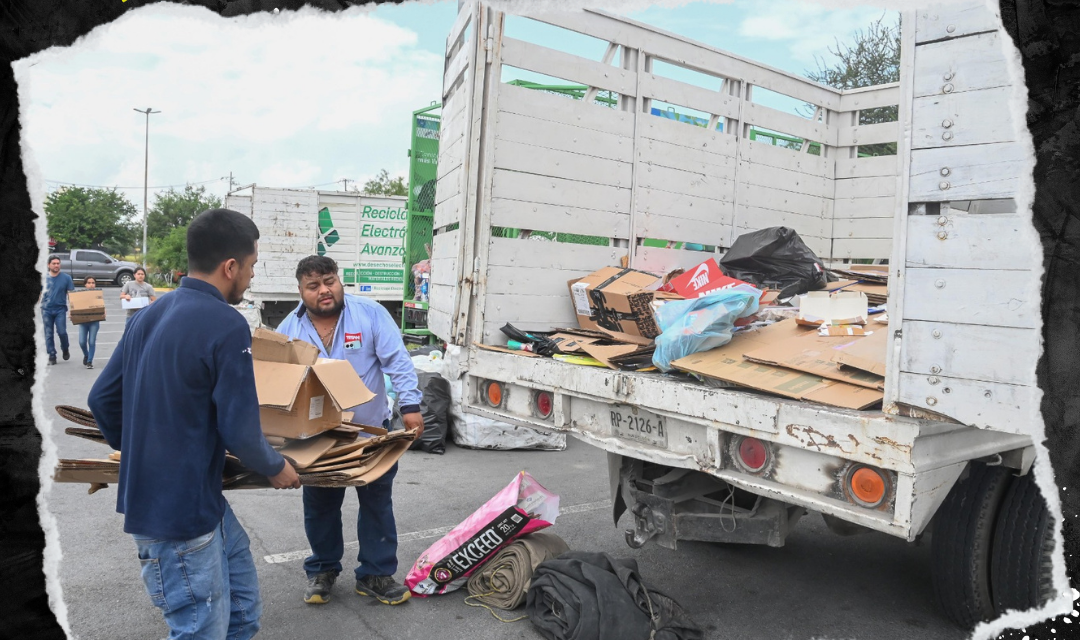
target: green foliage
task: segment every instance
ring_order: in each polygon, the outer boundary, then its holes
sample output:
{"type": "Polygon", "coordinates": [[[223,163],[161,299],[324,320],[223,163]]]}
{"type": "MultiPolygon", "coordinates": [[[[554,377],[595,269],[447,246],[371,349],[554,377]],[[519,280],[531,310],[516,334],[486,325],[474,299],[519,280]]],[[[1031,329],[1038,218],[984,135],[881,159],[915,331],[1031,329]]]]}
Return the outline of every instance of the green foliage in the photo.
{"type": "MultiPolygon", "coordinates": [[[[806,76],[813,81],[840,89],[852,89],[898,82],[900,77],[900,27],[898,19],[890,24],[885,22],[886,14],[863,30],[859,30],[854,33],[850,44],[842,44],[838,39],[834,48],[830,48],[829,53],[836,59],[828,66],[822,58],[817,59],[818,70],[806,71],[806,76]]],[[[893,122],[898,119],[898,110],[895,105],[859,111],[859,125],[893,122]]],[[[859,155],[896,155],[896,143],[859,146],[859,155]]],[[[805,109],[808,116],[813,113],[814,107],[808,104],[805,109]]]]}
{"type": "Polygon", "coordinates": [[[163,237],[155,238],[151,241],[148,256],[149,262],[157,267],[158,271],[165,273],[181,272],[186,273],[188,268],[187,261],[186,239],[187,225],[174,227],[163,237]]]}
{"type": "Polygon", "coordinates": [[[100,247],[112,255],[125,254],[138,245],[139,228],[136,222],[137,212],[134,204],[114,189],[74,187],[64,187],[48,194],[45,201],[45,208],[48,234],[61,245],[69,249],[100,247]]]}
{"type": "Polygon", "coordinates": [[[167,191],[155,193],[153,203],[150,207],[147,216],[147,233],[149,237],[157,239],[165,238],[173,230],[179,227],[184,227],[198,214],[206,210],[221,207],[222,203],[220,198],[211,194],[207,194],[205,186],[186,185],[182,192],[171,188],[167,191]]]}
{"type": "Polygon", "coordinates": [[[391,179],[387,170],[383,169],[379,173],[376,178],[366,181],[361,192],[367,195],[406,196],[408,192],[402,175],[391,179]]]}

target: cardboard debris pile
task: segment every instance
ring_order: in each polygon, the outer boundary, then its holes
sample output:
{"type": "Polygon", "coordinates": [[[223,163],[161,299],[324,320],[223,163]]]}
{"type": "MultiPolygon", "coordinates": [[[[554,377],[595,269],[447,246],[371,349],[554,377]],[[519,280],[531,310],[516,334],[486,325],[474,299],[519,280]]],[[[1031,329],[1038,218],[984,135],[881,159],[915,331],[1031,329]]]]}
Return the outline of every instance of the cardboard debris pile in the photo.
{"type": "MultiPolygon", "coordinates": [[[[384,428],[351,423],[352,414],[346,410],[373,400],[375,396],[364,384],[348,362],[318,358],[318,349],[308,343],[293,340],[271,331],[258,329],[252,339],[252,353],[262,430],[268,442],[294,465],[303,485],[331,487],[363,486],[380,478],[400,459],[415,438],[412,432],[400,431],[388,432],[384,428]]],[[[120,453],[115,452],[107,459],[61,460],[53,477],[58,482],[91,483],[91,492],[118,480],[120,453]]],[[[222,482],[225,489],[270,487],[268,479],[245,468],[239,459],[227,453],[222,482]]],[[[67,434],[108,445],[89,410],[59,405],[56,411],[64,418],[79,425],[65,430],[67,434]]]]}
{"type": "Polygon", "coordinates": [[[580,327],[523,333],[508,324],[502,331],[512,338],[504,345],[475,345],[481,349],[511,353],[533,358],[550,357],[570,363],[637,372],[657,371],[652,362],[655,339],[662,331],[655,318],[655,308],[669,301],[698,298],[731,288],[759,293],[757,313],[735,321],[731,340],[724,346],[674,360],[674,368],[711,386],[741,388],[858,411],[879,406],[883,397],[888,324],[884,311],[888,290],[888,266],[852,265],[843,270],[830,270],[836,279],[822,289],[779,302],[778,293],[725,275],[717,261],[711,258],[690,270],[672,272],[668,277],[626,268],[608,267],[569,283],[569,295],[580,327]]]}

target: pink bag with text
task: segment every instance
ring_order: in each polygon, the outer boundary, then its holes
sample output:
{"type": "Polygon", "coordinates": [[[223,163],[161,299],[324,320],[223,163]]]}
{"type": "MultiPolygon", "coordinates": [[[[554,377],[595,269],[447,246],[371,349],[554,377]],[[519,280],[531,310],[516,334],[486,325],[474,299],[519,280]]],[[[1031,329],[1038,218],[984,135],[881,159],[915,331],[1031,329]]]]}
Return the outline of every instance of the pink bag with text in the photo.
{"type": "Polygon", "coordinates": [[[503,548],[519,537],[551,526],[559,514],[559,497],[545,489],[528,472],[522,471],[501,491],[422,554],[415,563],[405,579],[405,584],[417,597],[448,593],[465,585],[470,575],[503,548]]]}

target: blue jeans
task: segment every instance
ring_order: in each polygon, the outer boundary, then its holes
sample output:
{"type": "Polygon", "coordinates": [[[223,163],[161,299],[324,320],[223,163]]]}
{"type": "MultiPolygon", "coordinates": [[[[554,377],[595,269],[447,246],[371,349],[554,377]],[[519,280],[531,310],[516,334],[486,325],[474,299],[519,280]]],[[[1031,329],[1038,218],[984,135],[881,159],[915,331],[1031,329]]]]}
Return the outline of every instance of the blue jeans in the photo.
{"type": "Polygon", "coordinates": [[[228,504],[221,523],[211,532],[187,541],[161,540],[135,535],[143,582],[153,604],[161,610],[170,629],[169,640],[249,640],[259,631],[262,607],[255,566],[250,552],[248,536],[236,518],[228,504]]]}
{"type": "MultiPolygon", "coordinates": [[[[359,544],[357,559],[359,564],[355,570],[356,580],[369,576],[394,575],[397,571],[397,533],[392,501],[392,487],[398,468],[396,463],[386,474],[371,484],[356,488],[359,505],[357,520],[357,533],[359,544]]],[[[305,531],[313,554],[304,560],[304,569],[309,578],[326,571],[341,572],[344,549],[341,508],[346,492],[346,487],[331,488],[303,486],[303,498],[305,531]]]]}
{"type": "Polygon", "coordinates": [[[79,329],[79,345],[88,363],[92,363],[94,357],[96,345],[96,339],[101,321],[82,323],[78,325],[79,329]]]}
{"type": "Polygon", "coordinates": [[[45,335],[46,349],[49,356],[55,358],[57,354],[54,343],[54,337],[53,333],[54,329],[60,340],[61,351],[68,351],[69,347],[69,342],[66,325],[66,319],[67,309],[64,307],[55,309],[42,309],[42,313],[45,335]]]}

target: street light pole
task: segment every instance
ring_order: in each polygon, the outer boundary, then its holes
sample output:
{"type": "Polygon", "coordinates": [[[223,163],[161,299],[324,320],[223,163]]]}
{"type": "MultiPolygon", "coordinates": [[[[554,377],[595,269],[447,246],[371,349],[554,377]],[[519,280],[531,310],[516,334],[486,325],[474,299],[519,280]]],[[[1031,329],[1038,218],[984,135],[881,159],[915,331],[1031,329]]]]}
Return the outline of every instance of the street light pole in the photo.
{"type": "Polygon", "coordinates": [[[144,198],[143,221],[142,256],[142,265],[145,270],[146,266],[147,242],[148,179],[148,143],[149,115],[159,113],[161,111],[153,111],[148,107],[145,111],[138,109],[133,109],[138,112],[145,114],[146,118],[145,148],[144,179],[144,198]]]}

